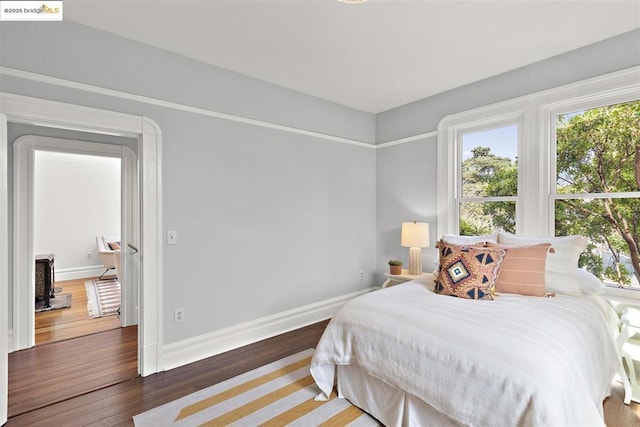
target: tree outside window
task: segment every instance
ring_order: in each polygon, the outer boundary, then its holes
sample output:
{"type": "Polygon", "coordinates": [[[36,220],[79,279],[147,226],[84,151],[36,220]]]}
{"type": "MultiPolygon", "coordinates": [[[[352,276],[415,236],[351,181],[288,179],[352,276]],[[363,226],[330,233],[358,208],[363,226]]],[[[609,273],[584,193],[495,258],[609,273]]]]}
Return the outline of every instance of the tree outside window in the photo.
{"type": "MultiPolygon", "coordinates": [[[[606,282],[621,287],[640,288],[640,100],[556,116],[556,187],[551,196],[555,202],[554,219],[556,236],[579,234],[589,238],[589,246],[579,259],[581,265],[606,282]]],[[[492,151],[499,143],[489,143],[463,149],[472,154],[462,161],[462,193],[460,201],[460,234],[474,235],[491,233],[494,229],[515,232],[515,201],[507,200],[518,194],[518,172],[517,159],[496,155],[492,151]]],[[[525,213],[531,215],[544,214],[540,212],[525,213]]]]}
{"type": "Polygon", "coordinates": [[[575,113],[558,115],[556,125],[556,161],[555,232],[557,236],[579,234],[589,237],[588,250],[581,257],[580,264],[605,281],[621,287],[638,286],[640,279],[640,101],[606,106],[575,113]]]}

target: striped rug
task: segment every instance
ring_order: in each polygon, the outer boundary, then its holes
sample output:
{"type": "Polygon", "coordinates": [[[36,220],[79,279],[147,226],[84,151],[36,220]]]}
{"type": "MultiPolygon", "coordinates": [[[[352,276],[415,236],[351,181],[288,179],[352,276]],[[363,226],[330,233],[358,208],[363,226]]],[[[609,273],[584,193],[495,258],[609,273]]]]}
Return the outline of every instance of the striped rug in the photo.
{"type": "Polygon", "coordinates": [[[90,318],[97,318],[117,314],[121,303],[121,290],[119,281],[115,278],[98,279],[85,281],[85,287],[87,295],[87,307],[90,318]]]}
{"type": "Polygon", "coordinates": [[[334,392],[329,401],[315,401],[314,397],[320,392],[309,373],[310,363],[313,353],[312,348],[253,370],[133,417],[135,427],[182,426],[264,426],[268,427],[285,426],[377,426],[381,424],[345,399],[337,399],[334,392]]]}

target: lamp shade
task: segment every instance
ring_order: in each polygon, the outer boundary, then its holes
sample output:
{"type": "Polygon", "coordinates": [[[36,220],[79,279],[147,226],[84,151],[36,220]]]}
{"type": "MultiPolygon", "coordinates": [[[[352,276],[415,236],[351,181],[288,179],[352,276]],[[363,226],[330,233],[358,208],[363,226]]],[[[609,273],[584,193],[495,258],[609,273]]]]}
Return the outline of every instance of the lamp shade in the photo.
{"type": "Polygon", "coordinates": [[[402,224],[401,239],[401,246],[412,248],[410,247],[420,248],[429,247],[429,223],[406,222],[402,224]]]}

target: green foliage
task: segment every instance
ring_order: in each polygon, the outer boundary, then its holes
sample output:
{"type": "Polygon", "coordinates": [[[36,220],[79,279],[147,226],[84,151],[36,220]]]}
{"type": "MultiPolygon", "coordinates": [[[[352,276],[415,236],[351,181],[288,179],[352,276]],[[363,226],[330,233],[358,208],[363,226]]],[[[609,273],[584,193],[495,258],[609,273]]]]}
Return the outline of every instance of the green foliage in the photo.
{"type": "MultiPolygon", "coordinates": [[[[557,126],[557,194],[612,193],[640,191],[640,100],[628,103],[602,107],[573,115],[559,116],[557,126]]],[[[590,271],[600,277],[606,277],[622,286],[629,284],[631,272],[621,263],[621,253],[630,257],[636,277],[640,280],[640,257],[639,252],[640,230],[640,198],[596,198],[577,200],[560,200],[556,205],[556,235],[581,234],[587,236],[590,241],[611,253],[612,265],[605,266],[586,265],[590,271]]]]}
{"type": "MultiPolygon", "coordinates": [[[[640,191],[640,100],[628,103],[602,107],[582,112],[559,116],[556,124],[557,140],[557,194],[619,193],[640,191]]],[[[607,278],[622,286],[629,285],[632,273],[640,282],[640,198],[628,197],[620,198],[595,196],[590,199],[559,199],[555,207],[555,235],[581,234],[589,238],[590,243],[579,263],[600,278],[607,278]],[[622,262],[624,257],[629,257],[634,271],[630,272],[622,262]],[[602,256],[603,250],[612,261],[604,265],[602,256]]],[[[463,197],[517,196],[518,165],[510,159],[493,155],[488,147],[476,147],[472,150],[473,156],[462,163],[463,197]]],[[[463,203],[460,208],[460,233],[467,235],[485,234],[497,229],[515,232],[515,202],[463,203]]]]}
{"type": "Polygon", "coordinates": [[[472,236],[490,234],[492,231],[490,225],[488,226],[477,218],[474,218],[468,215],[461,215],[459,227],[459,234],[466,236],[472,236]]]}
{"type": "Polygon", "coordinates": [[[490,153],[490,147],[475,147],[472,151],[473,157],[464,161],[462,165],[463,189],[463,196],[469,197],[486,195],[486,187],[488,183],[496,181],[496,176],[506,168],[511,167],[511,159],[503,157],[496,156],[490,153]]]}
{"type": "Polygon", "coordinates": [[[404,264],[401,261],[397,260],[389,260],[388,263],[389,265],[396,266],[401,266],[404,264]]]}
{"type": "MultiPolygon", "coordinates": [[[[497,156],[491,153],[489,147],[478,146],[472,149],[473,157],[466,160],[462,163],[463,185],[463,196],[468,197],[503,196],[510,196],[517,195],[517,164],[513,163],[511,159],[497,156]]],[[[489,234],[496,228],[515,233],[515,202],[489,202],[487,203],[466,203],[460,207],[460,235],[472,235],[489,234]]]]}

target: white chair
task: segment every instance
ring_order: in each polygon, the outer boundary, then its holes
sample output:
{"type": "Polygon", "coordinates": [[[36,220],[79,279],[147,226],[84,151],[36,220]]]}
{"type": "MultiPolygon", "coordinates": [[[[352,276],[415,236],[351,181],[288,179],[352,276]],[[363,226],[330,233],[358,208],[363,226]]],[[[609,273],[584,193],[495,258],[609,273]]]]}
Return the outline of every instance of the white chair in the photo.
{"type": "Polygon", "coordinates": [[[115,250],[114,253],[114,262],[116,278],[117,278],[120,283],[121,281],[120,275],[121,269],[121,250],[115,250]]]}
{"type": "Polygon", "coordinates": [[[110,243],[120,242],[120,236],[115,234],[107,234],[96,237],[96,241],[98,253],[98,257],[105,267],[105,271],[101,274],[99,278],[102,278],[108,271],[116,268],[115,261],[115,250],[110,247],[109,244],[110,243]]]}

